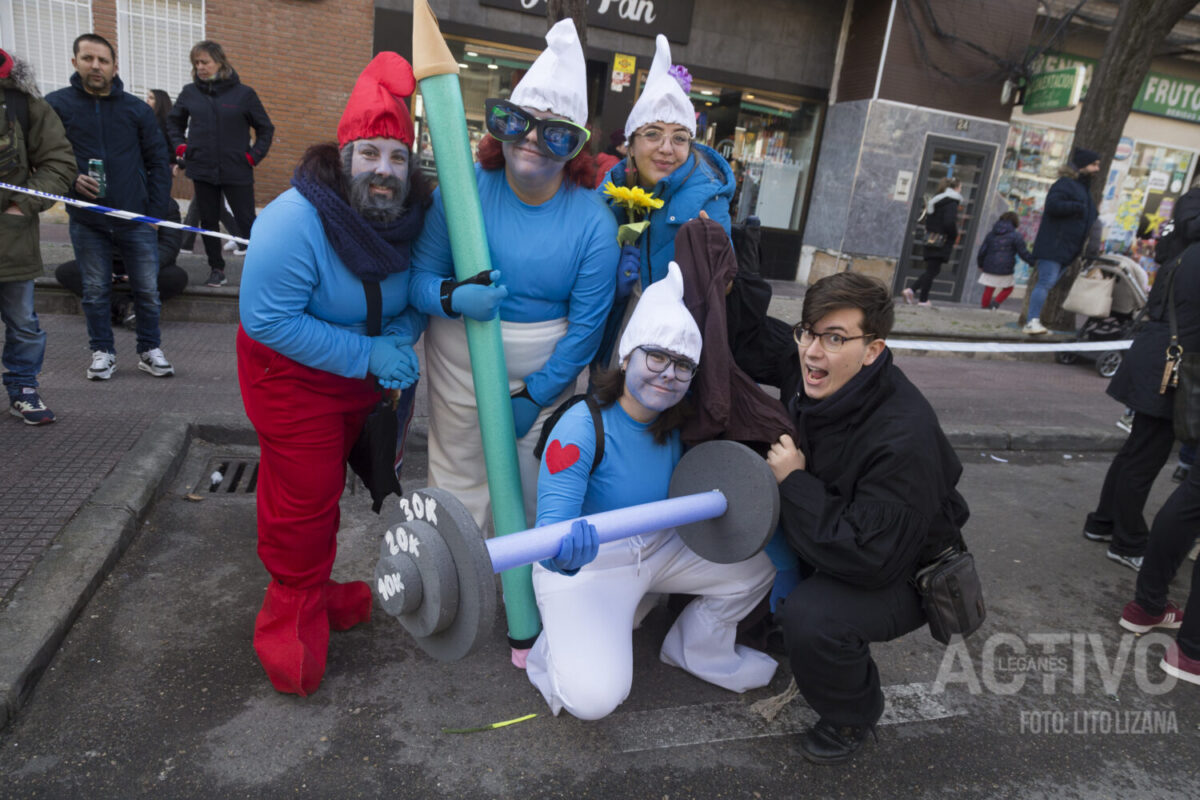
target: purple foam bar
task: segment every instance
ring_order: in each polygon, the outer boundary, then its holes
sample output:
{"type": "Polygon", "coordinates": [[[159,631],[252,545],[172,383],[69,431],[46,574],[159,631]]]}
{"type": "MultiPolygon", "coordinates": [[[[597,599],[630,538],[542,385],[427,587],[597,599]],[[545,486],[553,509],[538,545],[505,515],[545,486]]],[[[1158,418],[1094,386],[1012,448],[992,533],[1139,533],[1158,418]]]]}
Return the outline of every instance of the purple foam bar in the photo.
{"type": "MultiPolygon", "coordinates": [[[[726,497],[718,489],[594,514],[581,517],[596,527],[600,543],[607,542],[721,516],[726,512],[728,505],[726,497]]],[[[515,567],[557,556],[563,538],[576,520],[572,519],[487,540],[486,544],[492,563],[493,570],[496,574],[515,567]]]]}

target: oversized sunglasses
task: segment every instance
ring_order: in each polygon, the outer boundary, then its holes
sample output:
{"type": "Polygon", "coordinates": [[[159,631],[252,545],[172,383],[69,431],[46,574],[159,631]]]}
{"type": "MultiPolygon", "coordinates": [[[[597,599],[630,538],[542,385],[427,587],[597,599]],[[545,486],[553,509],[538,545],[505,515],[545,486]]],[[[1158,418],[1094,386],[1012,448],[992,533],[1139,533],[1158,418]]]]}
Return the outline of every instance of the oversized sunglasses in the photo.
{"type": "Polygon", "coordinates": [[[568,161],[580,152],[590,137],[589,131],[567,120],[559,119],[539,119],[521,107],[504,100],[493,98],[485,100],[485,121],[488,132],[500,142],[517,142],[525,138],[532,129],[536,128],[538,148],[549,158],[556,161],[568,161]]]}

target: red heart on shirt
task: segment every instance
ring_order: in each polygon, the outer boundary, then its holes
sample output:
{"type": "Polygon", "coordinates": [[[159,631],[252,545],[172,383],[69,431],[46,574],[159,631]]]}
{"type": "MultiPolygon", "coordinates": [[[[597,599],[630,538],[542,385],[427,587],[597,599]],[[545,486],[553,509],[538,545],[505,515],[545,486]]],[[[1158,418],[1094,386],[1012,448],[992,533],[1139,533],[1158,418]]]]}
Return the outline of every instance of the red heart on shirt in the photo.
{"type": "Polygon", "coordinates": [[[580,454],[578,446],[570,444],[564,447],[558,439],[551,441],[546,450],[545,459],[550,474],[555,474],[573,465],[578,461],[580,454]]]}

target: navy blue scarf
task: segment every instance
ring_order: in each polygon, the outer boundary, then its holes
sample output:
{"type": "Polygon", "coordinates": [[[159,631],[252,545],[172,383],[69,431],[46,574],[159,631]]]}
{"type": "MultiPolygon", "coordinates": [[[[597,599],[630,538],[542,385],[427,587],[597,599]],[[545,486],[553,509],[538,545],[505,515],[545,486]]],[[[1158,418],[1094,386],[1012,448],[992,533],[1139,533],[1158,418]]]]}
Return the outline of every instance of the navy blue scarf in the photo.
{"type": "Polygon", "coordinates": [[[413,204],[396,220],[388,224],[374,224],[355,211],[333,188],[297,172],[290,182],[318,211],[326,236],[338,255],[352,273],[362,281],[380,282],[393,274],[409,269],[411,241],[421,232],[425,209],[419,202],[413,204]]]}

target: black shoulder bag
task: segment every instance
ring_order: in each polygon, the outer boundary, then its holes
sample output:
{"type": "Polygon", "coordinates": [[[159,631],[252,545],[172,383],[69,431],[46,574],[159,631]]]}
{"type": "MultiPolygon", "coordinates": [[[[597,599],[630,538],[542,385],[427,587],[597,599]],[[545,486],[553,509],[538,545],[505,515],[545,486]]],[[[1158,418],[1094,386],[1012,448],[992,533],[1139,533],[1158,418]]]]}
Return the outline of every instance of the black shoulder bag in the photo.
{"type": "Polygon", "coordinates": [[[1186,443],[1195,444],[1200,438],[1200,352],[1184,352],[1179,342],[1178,335],[1174,287],[1175,279],[1182,264],[1183,256],[1197,245],[1193,244],[1178,257],[1169,277],[1167,302],[1170,331],[1170,340],[1166,355],[1169,374],[1164,376],[1162,391],[1171,386],[1175,387],[1173,418],[1175,437],[1186,443]]]}
{"type": "Polygon", "coordinates": [[[940,553],[934,561],[918,570],[912,581],[920,596],[931,634],[940,643],[949,644],[953,635],[969,636],[981,626],[986,616],[981,583],[974,564],[973,556],[960,545],[955,545],[940,553]]]}
{"type": "MultiPolygon", "coordinates": [[[[386,498],[391,494],[402,495],[402,490],[395,472],[395,461],[399,424],[393,402],[385,396],[368,416],[348,458],[349,465],[359,477],[370,492],[372,499],[372,510],[378,514],[386,498]]],[[[380,335],[381,329],[382,307],[381,291],[379,283],[364,281],[363,286],[366,297],[368,335],[372,337],[380,335]]]]}

